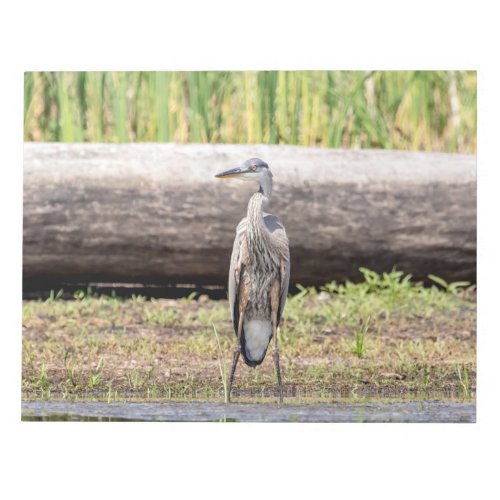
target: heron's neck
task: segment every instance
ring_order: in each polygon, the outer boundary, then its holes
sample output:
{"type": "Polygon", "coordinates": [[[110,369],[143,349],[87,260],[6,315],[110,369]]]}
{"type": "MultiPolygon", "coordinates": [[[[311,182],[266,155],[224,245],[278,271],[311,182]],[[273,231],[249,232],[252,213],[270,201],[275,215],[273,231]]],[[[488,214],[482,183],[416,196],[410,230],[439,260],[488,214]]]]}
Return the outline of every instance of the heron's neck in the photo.
{"type": "Polygon", "coordinates": [[[250,248],[262,252],[262,245],[267,246],[269,239],[268,231],[265,225],[263,217],[263,206],[269,202],[269,198],[262,192],[260,191],[253,194],[248,203],[247,216],[247,237],[250,248]]]}
{"type": "Polygon", "coordinates": [[[259,181],[259,185],[260,187],[259,192],[263,194],[266,199],[266,203],[269,203],[272,195],[272,183],[273,185],[272,179],[272,175],[268,170],[266,173],[262,175],[259,181]]]}

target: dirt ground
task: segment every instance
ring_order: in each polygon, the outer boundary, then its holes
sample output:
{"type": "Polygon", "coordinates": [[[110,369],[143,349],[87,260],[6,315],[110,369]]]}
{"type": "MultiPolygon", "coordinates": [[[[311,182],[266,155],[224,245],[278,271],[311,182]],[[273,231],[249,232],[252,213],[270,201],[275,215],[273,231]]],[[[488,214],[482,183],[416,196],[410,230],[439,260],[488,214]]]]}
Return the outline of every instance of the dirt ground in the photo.
{"type": "MultiPolygon", "coordinates": [[[[394,287],[357,285],[326,290],[302,289],[301,293],[288,299],[279,335],[282,371],[285,396],[330,395],[396,397],[400,396],[473,398],[475,394],[476,368],[476,315],[475,294],[402,285],[399,279],[394,287]]],[[[23,352],[22,375],[23,397],[27,399],[89,397],[108,400],[126,397],[149,398],[221,398],[224,392],[223,380],[229,367],[234,339],[227,300],[214,301],[205,296],[173,300],[169,299],[148,300],[138,295],[126,300],[82,292],[73,300],[23,301],[23,352]]],[[[274,393],[276,382],[272,357],[269,351],[262,365],[254,369],[247,367],[240,359],[233,388],[234,396],[266,396],[274,393]]]]}

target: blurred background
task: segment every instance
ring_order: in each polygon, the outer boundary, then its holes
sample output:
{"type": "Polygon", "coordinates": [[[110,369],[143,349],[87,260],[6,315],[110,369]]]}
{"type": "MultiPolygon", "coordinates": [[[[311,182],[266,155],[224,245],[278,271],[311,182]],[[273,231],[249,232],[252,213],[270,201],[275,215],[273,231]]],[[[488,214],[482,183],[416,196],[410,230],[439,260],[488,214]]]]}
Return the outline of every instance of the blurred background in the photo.
{"type": "Polygon", "coordinates": [[[219,183],[213,177],[217,171],[256,155],[270,162],[275,176],[273,210],[285,224],[292,246],[293,283],[320,285],[331,280],[361,280],[360,266],[384,273],[396,266],[420,280],[437,273],[444,279],[475,281],[475,166],[477,111],[476,71],[272,71],[116,72],[29,72],[25,74],[24,137],[24,221],[23,272],[25,292],[75,287],[91,283],[146,283],[166,286],[176,284],[225,286],[234,229],[245,212],[250,190],[238,183],[219,183]]]}
{"type": "Polygon", "coordinates": [[[476,150],[477,104],[476,71],[267,71],[249,72],[202,71],[198,72],[30,72],[25,74],[24,141],[95,142],[265,143],[342,148],[377,148],[475,154],[476,150]]]}

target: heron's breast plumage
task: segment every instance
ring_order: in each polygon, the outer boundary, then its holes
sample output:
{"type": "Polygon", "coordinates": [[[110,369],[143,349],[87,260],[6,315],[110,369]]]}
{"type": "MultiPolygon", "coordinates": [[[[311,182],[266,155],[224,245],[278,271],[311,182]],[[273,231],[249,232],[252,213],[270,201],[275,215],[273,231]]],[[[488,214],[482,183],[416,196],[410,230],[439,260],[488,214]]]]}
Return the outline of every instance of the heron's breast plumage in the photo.
{"type": "Polygon", "coordinates": [[[279,277],[279,264],[261,240],[252,240],[247,238],[246,242],[247,248],[247,262],[244,268],[241,279],[245,280],[245,286],[249,293],[248,303],[245,310],[243,323],[245,360],[253,364],[259,364],[263,359],[272,336],[271,309],[270,293],[273,284],[279,277]]]}
{"type": "Polygon", "coordinates": [[[288,260],[288,242],[284,229],[273,215],[262,213],[263,194],[255,193],[249,201],[247,216],[237,227],[237,237],[239,241],[238,266],[240,273],[236,279],[240,282],[239,287],[245,290],[246,305],[244,315],[241,341],[242,351],[245,362],[251,366],[256,366],[263,361],[273,332],[271,314],[271,291],[275,282],[282,283],[281,271],[283,260],[288,260]]]}

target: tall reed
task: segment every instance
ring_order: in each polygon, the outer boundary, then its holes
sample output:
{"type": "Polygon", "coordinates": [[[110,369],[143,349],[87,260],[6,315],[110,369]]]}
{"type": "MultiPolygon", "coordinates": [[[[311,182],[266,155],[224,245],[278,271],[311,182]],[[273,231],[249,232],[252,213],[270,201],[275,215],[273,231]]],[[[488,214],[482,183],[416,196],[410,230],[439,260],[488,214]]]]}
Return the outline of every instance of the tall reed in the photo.
{"type": "Polygon", "coordinates": [[[30,72],[25,74],[24,139],[28,141],[103,142],[152,141],[294,144],[325,147],[382,148],[471,153],[476,151],[477,104],[476,73],[472,71],[294,71],[210,72],[30,72]]]}

